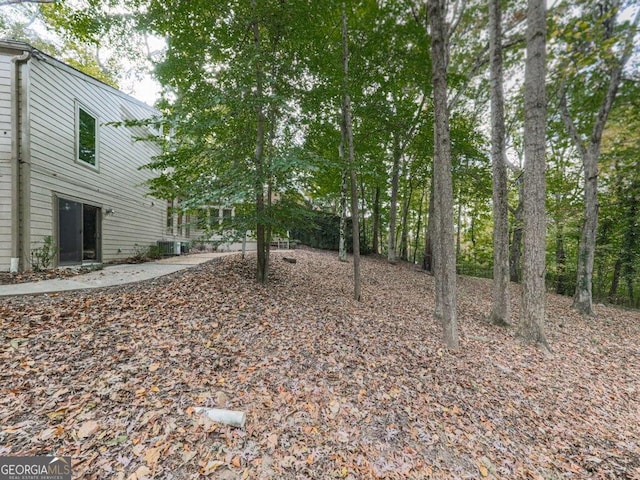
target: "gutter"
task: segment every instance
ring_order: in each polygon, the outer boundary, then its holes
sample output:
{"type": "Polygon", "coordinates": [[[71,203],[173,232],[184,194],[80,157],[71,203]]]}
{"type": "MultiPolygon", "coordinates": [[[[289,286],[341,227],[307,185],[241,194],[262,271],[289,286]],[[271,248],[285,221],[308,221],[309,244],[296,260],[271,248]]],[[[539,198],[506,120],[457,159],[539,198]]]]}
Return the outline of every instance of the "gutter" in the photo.
{"type": "Polygon", "coordinates": [[[21,195],[20,188],[22,171],[21,144],[21,130],[22,126],[20,110],[20,96],[21,92],[20,83],[20,69],[22,64],[28,61],[31,57],[31,51],[24,51],[22,54],[12,57],[11,82],[12,93],[11,98],[12,142],[11,154],[12,164],[12,174],[11,178],[12,184],[11,245],[11,255],[10,272],[14,273],[18,272],[20,265],[20,247],[21,233],[20,222],[22,215],[21,195]]]}

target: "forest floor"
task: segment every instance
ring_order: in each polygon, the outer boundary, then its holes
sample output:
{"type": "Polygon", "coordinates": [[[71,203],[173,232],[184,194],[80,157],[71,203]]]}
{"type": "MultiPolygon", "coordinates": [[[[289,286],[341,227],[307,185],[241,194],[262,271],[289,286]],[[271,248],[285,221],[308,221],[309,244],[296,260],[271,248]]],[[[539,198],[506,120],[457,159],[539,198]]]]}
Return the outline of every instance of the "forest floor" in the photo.
{"type": "MultiPolygon", "coordinates": [[[[151,281],[119,287],[46,296],[3,298],[0,308],[0,455],[54,454],[73,458],[74,478],[157,479],[219,478],[224,479],[401,479],[471,479],[480,478],[537,479],[591,478],[640,479],[640,312],[599,306],[596,318],[582,318],[570,309],[571,299],[549,294],[547,333],[553,354],[520,343],[513,328],[496,328],[484,322],[490,310],[491,281],[459,277],[460,351],[442,349],[440,328],[433,318],[434,278],[408,266],[391,266],[381,259],[363,258],[363,302],[352,301],[351,264],[340,263],[334,254],[301,249],[284,254],[297,259],[295,264],[284,262],[281,253],[273,254],[271,282],[266,288],[254,282],[255,257],[232,256],[151,281]],[[247,412],[244,429],[215,424],[194,411],[194,406],[220,407],[247,412]]],[[[518,288],[513,286],[513,318],[518,318],[518,288]]]]}

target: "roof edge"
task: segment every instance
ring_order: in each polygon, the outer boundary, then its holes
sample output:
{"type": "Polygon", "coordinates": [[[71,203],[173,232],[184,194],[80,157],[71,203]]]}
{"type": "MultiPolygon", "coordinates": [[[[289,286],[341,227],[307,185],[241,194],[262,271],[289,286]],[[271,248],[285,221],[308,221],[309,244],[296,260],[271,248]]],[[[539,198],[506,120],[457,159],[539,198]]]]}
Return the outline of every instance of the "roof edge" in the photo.
{"type": "Polygon", "coordinates": [[[60,68],[70,73],[85,79],[122,97],[129,101],[154,112],[160,115],[160,111],[144,102],[110,85],[105,82],[82,71],[48,54],[39,50],[26,42],[10,39],[0,39],[0,49],[11,50],[22,52],[30,52],[34,58],[49,64],[57,68],[60,68]]]}

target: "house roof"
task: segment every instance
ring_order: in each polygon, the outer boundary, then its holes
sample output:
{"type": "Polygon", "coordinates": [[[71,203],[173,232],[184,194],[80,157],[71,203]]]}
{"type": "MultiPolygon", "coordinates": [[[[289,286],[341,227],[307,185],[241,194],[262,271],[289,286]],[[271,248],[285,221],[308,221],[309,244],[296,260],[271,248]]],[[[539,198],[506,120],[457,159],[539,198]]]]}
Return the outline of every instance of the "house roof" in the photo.
{"type": "Polygon", "coordinates": [[[79,77],[101,88],[106,89],[119,96],[124,98],[129,101],[145,108],[156,114],[161,114],[158,110],[139,100],[90,75],[85,73],[78,69],[56,58],[41,51],[27,43],[11,39],[0,39],[0,50],[9,50],[19,52],[28,52],[36,59],[47,63],[66,72],[79,77]]]}

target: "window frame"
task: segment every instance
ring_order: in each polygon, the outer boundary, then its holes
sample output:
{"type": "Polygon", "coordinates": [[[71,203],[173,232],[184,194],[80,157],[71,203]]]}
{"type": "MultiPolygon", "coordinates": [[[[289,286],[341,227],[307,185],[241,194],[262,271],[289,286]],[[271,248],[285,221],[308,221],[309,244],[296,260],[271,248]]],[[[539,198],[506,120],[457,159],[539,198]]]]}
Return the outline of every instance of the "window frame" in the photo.
{"type": "Polygon", "coordinates": [[[95,112],[79,101],[75,101],[75,162],[85,167],[95,171],[99,171],[100,163],[100,153],[99,116],[94,113],[95,112]],[[80,130],[81,125],[80,120],[80,112],[82,111],[93,118],[95,122],[94,133],[94,165],[80,158],[80,143],[81,139],[80,130]]]}

